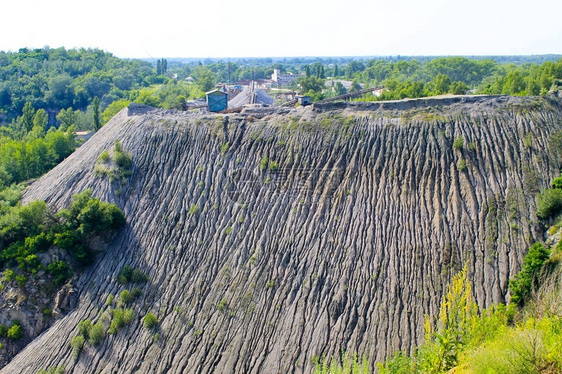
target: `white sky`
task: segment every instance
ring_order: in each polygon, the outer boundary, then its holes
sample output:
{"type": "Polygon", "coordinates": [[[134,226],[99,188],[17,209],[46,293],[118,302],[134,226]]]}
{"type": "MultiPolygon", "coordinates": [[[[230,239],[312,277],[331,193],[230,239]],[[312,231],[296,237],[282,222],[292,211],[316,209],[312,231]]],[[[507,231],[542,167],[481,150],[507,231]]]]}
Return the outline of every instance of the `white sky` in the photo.
{"type": "Polygon", "coordinates": [[[201,1],[141,0],[99,0],[89,1],[63,0],[3,0],[1,5],[0,38],[0,51],[16,51],[21,47],[40,48],[45,46],[70,48],[83,47],[100,48],[121,57],[203,57],[358,56],[390,55],[467,55],[562,54],[562,0],[472,0],[468,1],[450,0],[289,0],[272,2],[267,0],[205,0],[201,1]]]}

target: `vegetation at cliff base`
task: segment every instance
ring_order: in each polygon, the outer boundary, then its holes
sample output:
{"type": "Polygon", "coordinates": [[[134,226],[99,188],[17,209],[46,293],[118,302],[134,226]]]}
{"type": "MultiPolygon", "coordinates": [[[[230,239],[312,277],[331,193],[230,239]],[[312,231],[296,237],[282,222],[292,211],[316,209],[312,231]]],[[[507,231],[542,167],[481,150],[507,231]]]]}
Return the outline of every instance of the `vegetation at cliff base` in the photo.
{"type": "MultiPolygon", "coordinates": [[[[559,309],[551,309],[559,312],[539,313],[517,308],[515,302],[519,302],[528,294],[520,291],[525,286],[518,285],[514,294],[520,296],[512,297],[513,302],[507,306],[500,304],[479,312],[472,300],[471,285],[464,270],[454,277],[442,302],[438,319],[433,324],[430,318],[426,316],[425,341],[409,355],[403,352],[399,352],[382,364],[378,364],[379,373],[471,373],[475,374],[519,372],[532,373],[548,372],[557,373],[562,371],[562,315],[559,309]]],[[[525,265],[517,277],[511,282],[510,287],[515,283],[527,283],[521,280],[536,276],[536,271],[541,267],[548,255],[541,243],[533,245],[525,259],[525,265]]]]}
{"type": "Polygon", "coordinates": [[[0,217],[0,267],[6,270],[4,275],[17,273],[21,276],[28,274],[35,274],[41,269],[45,268],[52,277],[57,285],[63,284],[72,274],[71,266],[63,261],[54,260],[45,265],[38,256],[53,246],[63,249],[80,264],[85,265],[92,261],[94,254],[88,245],[88,239],[93,236],[119,229],[125,224],[125,217],[119,208],[114,204],[106,203],[92,197],[91,189],[78,194],[74,195],[70,207],[53,213],[43,201],[35,201],[25,205],[16,204],[12,207],[8,207],[0,217]]]}
{"type": "Polygon", "coordinates": [[[510,280],[509,287],[511,294],[511,302],[523,306],[526,299],[528,299],[532,292],[538,285],[538,278],[539,274],[550,255],[550,250],[541,243],[537,242],[531,246],[523,261],[523,266],[521,270],[514,278],[510,280]]]}

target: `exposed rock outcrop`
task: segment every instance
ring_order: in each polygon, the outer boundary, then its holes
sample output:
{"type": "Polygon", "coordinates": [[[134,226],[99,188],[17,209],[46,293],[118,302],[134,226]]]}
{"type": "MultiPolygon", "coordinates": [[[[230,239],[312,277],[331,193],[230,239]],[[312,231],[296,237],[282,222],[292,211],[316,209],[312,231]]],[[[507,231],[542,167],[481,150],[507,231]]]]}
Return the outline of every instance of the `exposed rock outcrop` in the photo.
{"type": "Polygon", "coordinates": [[[367,355],[373,363],[398,349],[407,349],[422,341],[424,314],[436,315],[445,284],[467,262],[479,307],[505,300],[509,278],[517,272],[528,245],[540,235],[535,223],[535,193],[560,172],[560,158],[551,136],[561,130],[562,107],[557,99],[499,97],[433,99],[382,103],[334,103],[278,112],[271,110],[235,115],[198,115],[138,106],[123,110],[81,148],[25,191],[25,200],[42,199],[59,208],[69,203],[71,195],[91,187],[95,196],[121,206],[129,222],[75,285],[79,301],[75,309],[27,346],[1,372],[35,373],[40,369],[64,364],[68,372],[115,373],[309,373],[312,369],[311,358],[345,350],[367,355]],[[78,360],[73,359],[69,343],[82,319],[100,320],[107,297],[129,287],[116,282],[116,274],[126,263],[149,274],[141,296],[131,305],[137,315],[133,322],[95,347],[87,345],[78,360]],[[94,177],[93,168],[100,153],[111,148],[117,138],[131,154],[134,165],[131,177],[124,183],[94,177]],[[157,330],[144,329],[141,318],[150,311],[159,318],[157,330]]]}

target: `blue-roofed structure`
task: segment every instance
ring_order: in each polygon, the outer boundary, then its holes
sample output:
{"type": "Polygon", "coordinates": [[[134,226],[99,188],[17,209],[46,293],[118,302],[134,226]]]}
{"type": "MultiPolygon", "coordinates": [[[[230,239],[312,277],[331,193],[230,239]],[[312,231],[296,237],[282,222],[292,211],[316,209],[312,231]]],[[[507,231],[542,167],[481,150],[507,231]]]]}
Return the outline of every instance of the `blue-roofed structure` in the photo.
{"type": "Polygon", "coordinates": [[[207,103],[210,112],[219,112],[227,109],[228,105],[228,95],[227,93],[217,89],[206,93],[207,103]]]}

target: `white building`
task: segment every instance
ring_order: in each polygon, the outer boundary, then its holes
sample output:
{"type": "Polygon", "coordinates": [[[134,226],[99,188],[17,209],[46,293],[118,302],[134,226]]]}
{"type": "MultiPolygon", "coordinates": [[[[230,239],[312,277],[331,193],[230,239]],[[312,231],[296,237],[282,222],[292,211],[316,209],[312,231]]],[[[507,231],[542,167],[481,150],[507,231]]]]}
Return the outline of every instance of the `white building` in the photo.
{"type": "Polygon", "coordinates": [[[278,69],[274,69],[274,71],[272,75],[272,81],[280,87],[285,86],[286,86],[291,82],[296,79],[302,76],[303,75],[295,74],[281,74],[280,70],[278,69]]]}

